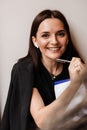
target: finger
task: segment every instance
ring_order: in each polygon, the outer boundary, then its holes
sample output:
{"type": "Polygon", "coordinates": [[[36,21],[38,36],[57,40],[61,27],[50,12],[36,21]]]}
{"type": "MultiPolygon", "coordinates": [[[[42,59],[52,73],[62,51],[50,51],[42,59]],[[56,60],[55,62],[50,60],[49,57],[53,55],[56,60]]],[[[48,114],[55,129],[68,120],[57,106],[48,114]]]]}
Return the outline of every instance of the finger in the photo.
{"type": "Polygon", "coordinates": [[[81,61],[81,58],[73,57],[71,61],[73,62],[77,61],[81,61]]]}

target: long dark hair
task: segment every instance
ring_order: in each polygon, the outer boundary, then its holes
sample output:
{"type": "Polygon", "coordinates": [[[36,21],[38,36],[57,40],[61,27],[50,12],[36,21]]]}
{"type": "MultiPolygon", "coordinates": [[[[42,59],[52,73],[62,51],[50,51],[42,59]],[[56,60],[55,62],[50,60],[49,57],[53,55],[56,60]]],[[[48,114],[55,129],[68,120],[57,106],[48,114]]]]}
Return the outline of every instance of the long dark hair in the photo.
{"type": "Polygon", "coordinates": [[[29,43],[29,48],[27,56],[24,58],[32,58],[32,59],[34,63],[35,67],[38,67],[40,62],[41,62],[41,53],[39,49],[35,47],[32,41],[32,36],[36,37],[36,34],[39,26],[41,22],[48,18],[53,18],[53,17],[58,19],[61,20],[61,21],[64,25],[65,30],[66,29],[68,36],[69,42],[67,46],[67,48],[62,56],[62,58],[69,60],[74,56],[75,58],[75,56],[78,57],[79,55],[74,46],[73,45],[70,34],[69,26],[65,17],[60,11],[56,10],[47,10],[49,9],[45,10],[39,13],[35,18],[32,24],[31,29],[29,43]]]}

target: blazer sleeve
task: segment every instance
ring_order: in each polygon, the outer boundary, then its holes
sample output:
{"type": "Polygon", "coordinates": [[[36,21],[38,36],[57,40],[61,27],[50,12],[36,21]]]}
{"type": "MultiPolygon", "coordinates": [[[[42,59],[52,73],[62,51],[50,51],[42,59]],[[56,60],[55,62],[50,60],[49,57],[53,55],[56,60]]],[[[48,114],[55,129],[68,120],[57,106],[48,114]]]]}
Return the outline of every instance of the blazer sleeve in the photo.
{"type": "Polygon", "coordinates": [[[18,63],[16,64],[15,64],[12,70],[11,79],[9,90],[6,103],[2,119],[1,123],[0,130],[26,130],[27,121],[27,117],[28,115],[30,102],[32,90],[34,82],[34,71],[32,63],[27,64],[27,66],[25,63],[21,64],[23,63],[18,63]]]}

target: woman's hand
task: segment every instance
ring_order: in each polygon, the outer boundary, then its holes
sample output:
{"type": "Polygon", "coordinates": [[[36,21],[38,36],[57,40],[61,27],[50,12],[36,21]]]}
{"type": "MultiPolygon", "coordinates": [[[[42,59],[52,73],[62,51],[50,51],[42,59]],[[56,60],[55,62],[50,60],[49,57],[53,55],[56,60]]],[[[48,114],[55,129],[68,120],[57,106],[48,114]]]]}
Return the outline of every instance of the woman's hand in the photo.
{"type": "Polygon", "coordinates": [[[81,84],[82,83],[87,72],[87,64],[85,64],[80,60],[82,59],[73,57],[70,63],[69,68],[70,79],[72,83],[77,83],[81,84]]]}

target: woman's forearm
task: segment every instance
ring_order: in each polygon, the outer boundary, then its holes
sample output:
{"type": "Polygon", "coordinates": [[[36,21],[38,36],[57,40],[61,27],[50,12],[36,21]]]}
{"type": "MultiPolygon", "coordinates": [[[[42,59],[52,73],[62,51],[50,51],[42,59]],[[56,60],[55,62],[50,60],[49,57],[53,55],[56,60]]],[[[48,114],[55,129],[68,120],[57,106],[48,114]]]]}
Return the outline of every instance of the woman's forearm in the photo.
{"type": "Polygon", "coordinates": [[[49,122],[51,118],[52,119],[56,118],[55,116],[57,116],[57,120],[59,119],[60,120],[64,113],[66,109],[66,108],[70,102],[80,86],[80,83],[75,83],[77,84],[71,83],[70,83],[69,87],[53,102],[47,106],[42,105],[40,101],[39,103],[41,104],[38,105],[38,100],[41,98],[39,97],[35,97],[34,101],[36,102],[33,104],[37,104],[35,105],[40,106],[36,108],[35,111],[31,108],[31,112],[34,118],[36,123],[41,129],[45,127],[46,127],[48,120],[49,122]],[[37,101],[35,101],[36,100],[37,98],[37,101]]]}

